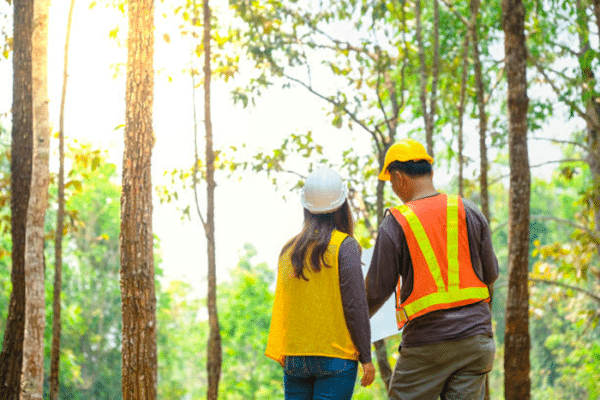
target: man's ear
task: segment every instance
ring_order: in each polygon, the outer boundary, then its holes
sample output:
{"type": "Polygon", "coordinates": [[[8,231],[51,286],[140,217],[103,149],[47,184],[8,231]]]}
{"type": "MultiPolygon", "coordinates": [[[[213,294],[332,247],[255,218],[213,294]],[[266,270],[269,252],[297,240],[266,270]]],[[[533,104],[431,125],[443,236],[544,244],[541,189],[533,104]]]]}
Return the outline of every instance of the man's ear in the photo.
{"type": "Polygon", "coordinates": [[[403,181],[404,177],[405,179],[405,174],[398,170],[392,170],[391,172],[390,170],[390,175],[395,177],[396,180],[403,181]]]}

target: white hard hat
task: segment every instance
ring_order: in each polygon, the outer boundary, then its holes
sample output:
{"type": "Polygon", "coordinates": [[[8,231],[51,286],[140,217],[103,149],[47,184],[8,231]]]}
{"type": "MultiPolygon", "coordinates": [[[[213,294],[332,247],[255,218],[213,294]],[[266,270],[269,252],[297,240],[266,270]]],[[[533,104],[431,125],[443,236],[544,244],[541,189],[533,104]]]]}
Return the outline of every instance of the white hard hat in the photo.
{"type": "Polygon", "coordinates": [[[330,168],[324,168],[313,172],[307,178],[305,184],[302,189],[301,196],[301,202],[304,208],[314,214],[322,214],[334,212],[342,206],[346,199],[349,190],[339,174],[330,168]]]}

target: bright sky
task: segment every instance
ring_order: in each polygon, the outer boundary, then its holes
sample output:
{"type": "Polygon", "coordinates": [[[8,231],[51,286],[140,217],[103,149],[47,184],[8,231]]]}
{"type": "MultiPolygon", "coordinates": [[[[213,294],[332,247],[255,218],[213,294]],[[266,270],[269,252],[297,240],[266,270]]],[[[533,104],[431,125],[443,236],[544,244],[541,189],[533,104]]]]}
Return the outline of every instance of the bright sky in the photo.
{"type": "MultiPolygon", "coordinates": [[[[124,18],[119,12],[98,6],[90,10],[87,0],[77,0],[74,13],[69,58],[69,74],[65,115],[65,133],[67,138],[91,142],[110,151],[111,161],[121,165],[124,130],[115,128],[124,123],[124,108],[126,48],[117,46],[108,33],[124,18]],[[122,63],[119,77],[114,77],[116,63],[122,63]]],[[[242,180],[223,180],[223,175],[219,178],[216,194],[217,263],[219,280],[227,279],[229,270],[236,266],[245,243],[252,243],[259,250],[255,262],[265,261],[274,269],[280,248],[301,226],[302,214],[298,193],[277,192],[265,176],[247,173],[242,180]],[[288,202],[282,199],[283,194],[288,194],[288,202]]],[[[325,151],[335,156],[336,150],[343,150],[352,144],[344,132],[332,127],[320,102],[304,91],[276,90],[270,91],[260,98],[258,106],[245,110],[231,103],[229,89],[215,81],[212,85],[212,106],[215,149],[247,144],[249,150],[277,148],[286,135],[313,130],[315,139],[323,143],[333,143],[344,138],[344,148],[326,147],[325,151]]],[[[180,73],[187,65],[190,58],[187,49],[179,46],[176,35],[171,35],[172,42],[168,44],[158,37],[155,49],[155,67],[156,71],[154,124],[156,139],[153,155],[153,184],[163,183],[162,171],[193,166],[193,132],[191,78],[180,73]]],[[[154,203],[154,232],[160,237],[165,275],[176,278],[181,277],[195,283],[205,280],[207,265],[205,236],[198,220],[184,223],[172,205],[162,205],[156,197],[154,203]]],[[[49,41],[49,85],[51,124],[57,131],[62,80],[64,42],[69,1],[52,2],[49,41]]],[[[199,155],[204,157],[203,95],[202,88],[197,90],[199,155]]],[[[12,61],[0,61],[1,82],[12,82],[12,61]]],[[[0,99],[0,113],[11,108],[12,98],[7,87],[0,99]]],[[[157,12],[156,18],[157,30],[162,28],[163,21],[157,12]]],[[[368,140],[355,145],[368,151],[368,140]]],[[[205,199],[205,188],[201,186],[200,199],[205,199]]],[[[300,166],[298,172],[306,175],[306,166],[300,166]]],[[[122,31],[118,37],[124,41],[126,32],[122,31]]]]}
{"type": "MultiPolygon", "coordinates": [[[[126,48],[118,46],[108,35],[124,17],[117,12],[97,6],[90,11],[87,0],[77,0],[72,29],[65,128],[67,138],[93,142],[98,146],[110,150],[111,160],[119,165],[122,157],[123,131],[114,129],[124,123],[124,106],[126,48]],[[113,66],[121,62],[120,75],[116,78],[113,66]]],[[[270,149],[278,146],[286,135],[312,130],[315,140],[324,145],[326,153],[334,159],[338,151],[352,147],[358,152],[369,153],[369,137],[361,132],[352,134],[332,127],[324,109],[326,105],[304,90],[271,90],[258,99],[259,106],[245,110],[231,103],[229,89],[214,81],[212,89],[213,132],[216,149],[246,143],[250,150],[270,149]]],[[[248,173],[239,181],[219,179],[216,195],[217,263],[219,280],[227,279],[228,273],[238,262],[244,243],[252,243],[258,250],[257,262],[265,261],[275,269],[279,250],[286,240],[300,229],[302,216],[298,193],[289,194],[287,202],[282,199],[283,192],[276,192],[265,176],[248,173]]],[[[154,185],[162,183],[162,171],[193,165],[193,148],[191,78],[180,73],[189,64],[189,54],[185,46],[178,46],[178,37],[172,34],[170,45],[157,38],[155,53],[155,67],[158,72],[155,84],[155,106],[154,121],[156,140],[153,156],[154,185]]],[[[175,278],[181,277],[193,283],[205,282],[207,264],[204,233],[198,220],[182,223],[179,213],[171,205],[162,205],[154,199],[154,231],[160,237],[165,275],[175,278]]],[[[64,40],[69,0],[52,2],[49,46],[49,74],[51,123],[57,131],[62,77],[64,40]]],[[[199,131],[199,154],[204,155],[202,88],[197,91],[199,131]]],[[[0,65],[0,82],[12,82],[12,60],[1,60],[0,65]]],[[[0,113],[10,110],[12,99],[8,94],[12,88],[2,86],[0,101],[0,113]]],[[[156,20],[157,30],[164,29],[164,21],[157,12],[156,20]]],[[[298,172],[306,175],[306,166],[299,166],[298,172]]],[[[124,41],[126,32],[122,31],[118,37],[124,41]]],[[[205,189],[201,188],[201,199],[205,198],[205,189]]],[[[532,154],[531,164],[537,162],[532,154]]]]}

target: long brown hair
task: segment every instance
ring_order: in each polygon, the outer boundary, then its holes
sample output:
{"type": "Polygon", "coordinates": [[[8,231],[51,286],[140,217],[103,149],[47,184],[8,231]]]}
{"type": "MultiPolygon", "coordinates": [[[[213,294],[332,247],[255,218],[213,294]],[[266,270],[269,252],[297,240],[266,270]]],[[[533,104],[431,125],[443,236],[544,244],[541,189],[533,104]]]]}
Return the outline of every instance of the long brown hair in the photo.
{"type": "Polygon", "coordinates": [[[294,276],[308,281],[308,279],[304,274],[305,262],[307,254],[310,250],[310,268],[317,273],[321,268],[321,264],[327,267],[332,267],[325,262],[324,255],[331,239],[331,235],[334,229],[353,236],[354,230],[354,223],[347,199],[340,208],[332,213],[322,214],[313,214],[304,208],[304,223],[301,232],[290,240],[282,249],[280,256],[292,246],[291,257],[291,262],[294,269],[294,276]]]}

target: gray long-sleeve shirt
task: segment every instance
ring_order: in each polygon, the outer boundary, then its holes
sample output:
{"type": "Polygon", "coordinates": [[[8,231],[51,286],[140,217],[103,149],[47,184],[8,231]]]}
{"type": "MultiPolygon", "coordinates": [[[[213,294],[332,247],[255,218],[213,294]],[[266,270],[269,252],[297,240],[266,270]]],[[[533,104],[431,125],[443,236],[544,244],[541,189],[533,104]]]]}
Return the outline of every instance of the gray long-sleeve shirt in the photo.
{"type": "Polygon", "coordinates": [[[362,363],[368,363],[372,361],[371,352],[371,336],[368,310],[365,292],[365,285],[361,265],[361,250],[359,244],[352,236],[348,236],[341,244],[339,252],[339,272],[340,288],[345,320],[352,340],[359,353],[359,361],[362,363]]]}
{"type": "MultiPolygon", "coordinates": [[[[407,242],[402,227],[389,212],[380,226],[370,266],[365,280],[369,313],[371,317],[395,291],[400,277],[403,279],[400,294],[401,301],[405,301],[413,291],[413,267],[407,242]]],[[[431,312],[410,321],[406,324],[402,333],[402,346],[412,347],[469,337],[479,334],[493,335],[489,305],[483,301],[475,304],[450,309],[431,312]]],[[[492,246],[491,233],[486,219],[476,206],[470,201],[463,199],[465,209],[471,261],[476,274],[488,287],[498,278],[498,262],[492,246]]],[[[416,201],[428,201],[426,198],[416,201]]]]}

